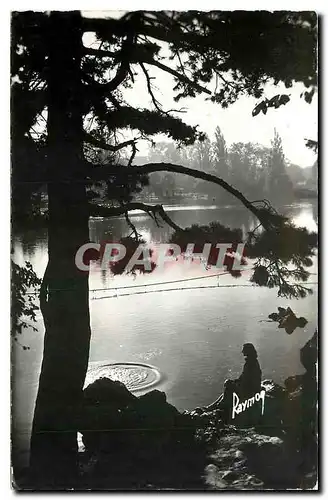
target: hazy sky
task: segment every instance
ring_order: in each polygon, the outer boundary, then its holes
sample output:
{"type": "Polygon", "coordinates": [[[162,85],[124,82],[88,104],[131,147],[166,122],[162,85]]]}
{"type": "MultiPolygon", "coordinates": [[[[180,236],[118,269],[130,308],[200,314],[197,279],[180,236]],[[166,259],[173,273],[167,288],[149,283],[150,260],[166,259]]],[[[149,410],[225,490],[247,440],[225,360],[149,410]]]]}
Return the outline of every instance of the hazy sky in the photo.
{"type": "MultiPolygon", "coordinates": [[[[187,108],[187,112],[180,115],[185,122],[191,125],[199,125],[200,130],[204,131],[212,138],[216,125],[220,126],[228,145],[234,142],[256,142],[269,146],[276,127],[281,136],[286,157],[290,161],[304,167],[312,165],[315,159],[314,153],[305,146],[304,138],[317,139],[317,97],[310,105],[298,96],[302,91],[302,85],[298,85],[293,89],[284,89],[284,86],[276,87],[272,85],[268,86],[265,95],[270,98],[281,92],[291,93],[291,101],[278,109],[269,109],[266,115],[260,114],[252,118],[252,111],[258,100],[242,95],[237,102],[226,109],[222,109],[219,105],[205,100],[206,95],[182,100],[177,103],[173,102],[173,78],[160,70],[150,67],[149,74],[157,78],[152,83],[159,89],[154,93],[165,109],[178,108],[182,107],[187,108]]],[[[142,107],[147,106],[150,101],[145,84],[144,77],[140,74],[132,90],[125,94],[131,104],[142,107]]]]}
{"type": "MultiPolygon", "coordinates": [[[[150,75],[155,78],[152,82],[155,95],[165,109],[186,107],[186,113],[178,115],[187,123],[193,125],[199,125],[199,129],[205,132],[212,138],[215,127],[219,125],[229,146],[232,142],[255,142],[269,146],[275,127],[281,136],[286,157],[289,161],[304,167],[312,165],[316,157],[312,151],[306,148],[304,138],[317,139],[317,95],[309,106],[299,95],[305,89],[299,84],[291,89],[285,89],[283,85],[278,86],[268,85],[265,90],[265,96],[269,98],[279,93],[288,93],[291,97],[291,101],[278,109],[269,109],[266,115],[260,114],[252,118],[252,111],[258,100],[245,96],[241,96],[236,103],[223,110],[218,104],[214,104],[205,100],[206,94],[201,95],[192,99],[183,99],[176,104],[173,99],[173,77],[157,68],[145,65],[150,75]]],[[[136,79],[132,89],[125,92],[124,96],[132,106],[148,107],[150,103],[150,98],[147,90],[145,78],[142,72],[138,70],[139,75],[136,79]]],[[[92,17],[120,17],[122,12],[89,11],[82,14],[92,17]]],[[[146,150],[146,145],[139,144],[139,154],[144,154],[146,150]]],[[[83,42],[89,45],[94,41],[88,35],[83,42]]],[[[167,51],[163,48],[163,55],[167,51]]],[[[214,90],[214,85],[210,86],[214,90]]]]}

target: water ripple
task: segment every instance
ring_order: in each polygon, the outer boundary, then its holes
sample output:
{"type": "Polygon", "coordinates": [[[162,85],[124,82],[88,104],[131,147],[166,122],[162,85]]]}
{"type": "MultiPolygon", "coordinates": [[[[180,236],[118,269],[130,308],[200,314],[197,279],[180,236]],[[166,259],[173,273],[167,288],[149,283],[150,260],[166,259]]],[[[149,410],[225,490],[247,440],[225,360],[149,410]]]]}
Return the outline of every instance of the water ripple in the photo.
{"type": "Polygon", "coordinates": [[[93,365],[89,366],[86,378],[85,385],[86,386],[93,382],[97,379],[103,377],[111,378],[111,380],[123,382],[130,391],[133,392],[144,390],[154,386],[158,384],[162,378],[161,374],[157,368],[147,364],[139,363],[122,363],[98,364],[97,362],[97,367],[93,365]]]}

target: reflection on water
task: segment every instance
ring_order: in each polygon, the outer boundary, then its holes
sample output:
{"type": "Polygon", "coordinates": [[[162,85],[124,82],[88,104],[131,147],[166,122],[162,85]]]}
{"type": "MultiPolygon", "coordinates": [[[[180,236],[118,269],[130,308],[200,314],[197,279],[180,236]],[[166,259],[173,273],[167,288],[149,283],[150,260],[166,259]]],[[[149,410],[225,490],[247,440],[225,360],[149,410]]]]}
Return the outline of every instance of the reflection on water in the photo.
{"type": "MultiPolygon", "coordinates": [[[[173,265],[142,276],[114,276],[94,265],[90,277],[90,290],[138,285],[148,285],[137,290],[158,290],[159,286],[151,283],[171,282],[186,278],[203,277],[191,282],[161,285],[162,290],[175,288],[180,290],[122,296],[120,290],[111,298],[100,298],[110,294],[104,290],[90,293],[90,302],[92,337],[90,353],[89,376],[97,376],[104,371],[129,382],[130,386],[154,380],[160,390],[165,390],[169,402],[181,409],[208,404],[216,399],[226,378],[238,376],[243,366],[241,347],[244,342],[253,342],[257,349],[263,376],[281,383],[286,377],[303,371],[299,356],[299,348],[312,336],[317,323],[317,287],[313,284],[314,294],[305,299],[293,300],[277,298],[276,290],[249,286],[247,271],[236,280],[229,275],[209,278],[204,268],[173,265]],[[309,322],[303,330],[298,328],[289,336],[275,324],[262,321],[279,306],[290,306],[297,316],[305,316],[309,322]],[[112,363],[121,363],[121,368],[112,368],[112,363]],[[135,371],[127,362],[139,366],[135,371]],[[140,368],[150,361],[150,368],[140,368]],[[167,377],[158,379],[160,373],[164,373],[167,377]],[[241,286],[230,288],[232,284],[241,286]],[[209,285],[214,287],[200,289],[209,285]]],[[[13,405],[15,454],[26,463],[32,418],[42,357],[44,327],[42,317],[38,316],[38,333],[28,329],[23,335],[24,344],[30,345],[30,352],[14,346],[13,357],[13,405]]],[[[200,209],[171,207],[170,216],[180,227],[217,221],[226,226],[241,228],[246,232],[254,228],[257,220],[242,207],[224,208],[208,207],[200,209]]],[[[37,230],[14,237],[14,258],[20,264],[29,259],[40,277],[43,273],[47,262],[46,231],[37,230]]],[[[123,217],[109,220],[90,220],[90,241],[101,242],[111,238],[120,238],[131,231],[123,217]]],[[[137,229],[148,243],[168,242],[173,230],[163,223],[160,229],[147,215],[136,213],[131,216],[137,229]]],[[[298,224],[313,230],[317,230],[317,208],[315,203],[302,203],[284,207],[283,212],[298,224]]],[[[317,282],[315,261],[311,269],[311,281],[317,282]]]]}
{"type": "MultiPolygon", "coordinates": [[[[255,216],[247,211],[244,207],[226,207],[219,208],[214,206],[208,207],[183,207],[182,209],[178,207],[163,207],[170,212],[170,218],[178,225],[183,228],[194,224],[205,225],[215,221],[232,228],[241,228],[245,234],[253,229],[257,225],[255,216]]],[[[163,222],[159,228],[154,220],[150,219],[148,215],[138,211],[133,211],[130,217],[132,221],[147,242],[154,242],[161,243],[168,242],[174,230],[163,222]]],[[[90,220],[90,235],[91,241],[99,242],[104,241],[110,237],[119,239],[123,235],[131,234],[131,229],[127,226],[124,216],[119,218],[103,220],[98,218],[90,220]]]]}

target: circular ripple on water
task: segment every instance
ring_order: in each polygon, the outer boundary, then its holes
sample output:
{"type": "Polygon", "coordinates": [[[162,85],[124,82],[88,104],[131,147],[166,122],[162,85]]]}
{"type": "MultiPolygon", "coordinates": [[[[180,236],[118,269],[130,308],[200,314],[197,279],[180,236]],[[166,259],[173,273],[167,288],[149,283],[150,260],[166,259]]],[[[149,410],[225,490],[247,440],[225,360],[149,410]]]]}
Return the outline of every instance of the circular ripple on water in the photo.
{"type": "Polygon", "coordinates": [[[102,364],[97,366],[89,367],[86,378],[85,387],[99,378],[104,377],[110,378],[111,380],[123,382],[131,392],[138,391],[150,388],[159,383],[161,379],[161,375],[158,369],[150,365],[139,363],[114,363],[110,364],[102,364]]]}

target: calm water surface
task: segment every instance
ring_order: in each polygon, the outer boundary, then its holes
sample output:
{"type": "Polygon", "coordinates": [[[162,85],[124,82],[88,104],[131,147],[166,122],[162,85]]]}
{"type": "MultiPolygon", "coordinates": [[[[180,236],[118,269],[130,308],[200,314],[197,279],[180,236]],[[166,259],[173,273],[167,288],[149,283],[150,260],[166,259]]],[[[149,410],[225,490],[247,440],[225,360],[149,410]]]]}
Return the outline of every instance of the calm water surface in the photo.
{"type": "MultiPolygon", "coordinates": [[[[221,392],[224,379],[239,376],[243,363],[241,352],[242,343],[252,342],[257,348],[264,378],[271,378],[280,384],[286,377],[304,371],[299,359],[299,348],[312,336],[317,324],[317,285],[312,285],[315,294],[305,299],[296,300],[278,299],[276,290],[245,286],[249,285],[247,271],[237,280],[229,276],[215,277],[209,277],[185,282],[150,285],[213,274],[216,270],[207,271],[200,266],[188,268],[184,265],[172,265],[147,275],[114,277],[94,263],[90,276],[90,300],[92,334],[88,382],[98,376],[110,373],[112,377],[124,381],[138,394],[155,387],[166,392],[168,401],[182,410],[211,403],[221,392]],[[309,321],[304,329],[296,329],[291,336],[273,323],[266,322],[267,316],[278,307],[291,306],[297,315],[305,316],[309,321]],[[115,362],[124,366],[107,367],[115,362]],[[244,285],[231,287],[225,285],[244,285]]],[[[14,459],[21,464],[27,464],[29,439],[42,357],[44,327],[41,314],[38,314],[37,333],[27,329],[20,340],[31,348],[27,352],[15,344],[13,350],[13,426],[14,459]]],[[[194,223],[205,224],[214,221],[248,231],[255,227],[257,221],[241,207],[167,207],[173,220],[183,228],[194,223]]],[[[39,229],[14,238],[14,260],[19,263],[29,260],[40,277],[47,264],[47,232],[39,229]]],[[[118,238],[129,232],[124,218],[110,219],[94,219],[90,221],[90,241],[101,242],[113,236],[118,238]]],[[[147,215],[136,212],[131,217],[139,232],[148,243],[168,242],[172,231],[165,223],[160,229],[147,215]]],[[[296,224],[317,232],[317,209],[315,203],[305,202],[284,207],[281,211],[291,217],[296,224]]],[[[310,270],[310,282],[318,282],[316,261],[310,270]]]]}

